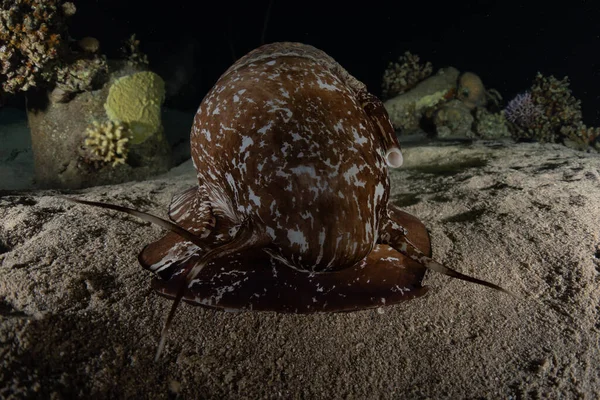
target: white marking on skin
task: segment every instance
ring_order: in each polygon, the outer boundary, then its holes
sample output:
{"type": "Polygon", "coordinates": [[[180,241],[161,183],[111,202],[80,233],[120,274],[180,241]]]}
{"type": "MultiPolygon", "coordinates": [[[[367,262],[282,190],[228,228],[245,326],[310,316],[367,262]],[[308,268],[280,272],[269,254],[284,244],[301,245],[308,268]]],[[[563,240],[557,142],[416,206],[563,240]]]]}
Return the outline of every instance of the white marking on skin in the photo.
{"type": "Polygon", "coordinates": [[[240,148],[240,152],[244,152],[248,146],[249,146],[255,143],[254,142],[253,139],[247,136],[243,136],[242,139],[242,144],[240,148]]]}
{"type": "Polygon", "coordinates": [[[234,103],[238,103],[239,101],[239,96],[236,94],[234,94],[233,99],[234,103]]]}
{"type": "Polygon", "coordinates": [[[283,97],[288,98],[290,97],[289,94],[290,93],[283,88],[280,88],[280,92],[282,93],[283,97]]]}
{"type": "Polygon", "coordinates": [[[340,191],[338,191],[338,196],[341,198],[345,198],[344,194],[340,191]]]}
{"type": "Polygon", "coordinates": [[[267,159],[265,158],[262,163],[257,165],[257,167],[258,171],[262,171],[267,161],[267,159]]]}
{"type": "Polygon", "coordinates": [[[381,199],[382,199],[385,192],[385,189],[381,182],[379,182],[376,187],[375,190],[375,196],[374,201],[375,199],[375,205],[377,205],[381,199]]]}
{"type": "Polygon", "coordinates": [[[230,187],[234,192],[234,193],[236,200],[239,200],[237,189],[237,186],[235,180],[231,174],[230,173],[226,173],[225,176],[227,181],[230,186],[230,187]]]}
{"type": "MultiPolygon", "coordinates": [[[[273,200],[270,206],[270,209],[271,215],[275,215],[278,219],[281,215],[281,214],[278,209],[279,208],[275,208],[277,205],[275,200],[273,200]]],[[[280,228],[279,221],[277,227],[280,228]]]]}
{"type": "Polygon", "coordinates": [[[270,110],[268,110],[269,113],[273,113],[277,111],[284,111],[285,115],[283,118],[283,120],[285,123],[289,122],[293,115],[292,111],[290,109],[281,107],[277,107],[273,106],[270,110]]]}
{"type": "Polygon", "coordinates": [[[321,232],[319,234],[319,239],[320,251],[315,264],[317,264],[318,265],[321,260],[323,256],[324,250],[324,246],[326,234],[326,232],[325,228],[322,228],[321,232]]]}
{"type": "Polygon", "coordinates": [[[317,81],[317,83],[320,89],[323,89],[331,91],[340,91],[340,90],[337,86],[323,82],[318,76],[317,81]]]}
{"type": "Polygon", "coordinates": [[[220,114],[220,109],[218,104],[214,110],[213,109],[212,115],[216,115],[220,114]]]}
{"type": "Polygon", "coordinates": [[[296,175],[299,175],[305,173],[309,175],[313,178],[317,178],[317,175],[314,166],[299,165],[299,166],[292,168],[290,168],[290,171],[296,175]]]}
{"type": "Polygon", "coordinates": [[[288,229],[288,241],[289,239],[291,245],[297,244],[300,248],[300,251],[303,252],[307,251],[309,247],[308,242],[307,243],[306,238],[302,232],[298,230],[288,229]]]}
{"type": "Polygon", "coordinates": [[[265,134],[267,130],[268,130],[272,127],[273,123],[273,121],[269,121],[269,123],[258,130],[256,131],[261,134],[265,134]]]}
{"type": "Polygon", "coordinates": [[[196,252],[200,250],[199,247],[189,242],[180,242],[175,245],[171,247],[166,255],[159,261],[155,263],[150,266],[150,270],[155,273],[160,272],[170,267],[173,263],[181,260],[185,260],[192,256],[196,252]]]}
{"type": "MultiPolygon", "coordinates": [[[[224,123],[220,123],[221,132],[222,131],[231,131],[235,132],[235,129],[233,128],[227,127],[222,124],[224,123]]],[[[219,133],[223,134],[222,132],[219,133]]]]}
{"type": "Polygon", "coordinates": [[[353,127],[352,130],[355,142],[357,144],[361,145],[367,142],[367,138],[361,135],[359,137],[359,134],[356,128],[353,127]]]}
{"type": "Polygon", "coordinates": [[[365,224],[365,235],[368,241],[372,236],[372,228],[371,221],[369,220],[367,220],[365,224]]]}
{"type": "Polygon", "coordinates": [[[202,129],[202,131],[201,131],[209,142],[211,141],[211,133],[206,129],[202,129]]]}
{"type": "Polygon", "coordinates": [[[341,160],[335,165],[332,164],[329,158],[326,160],[322,162],[328,167],[332,169],[332,171],[327,175],[331,178],[337,177],[339,174],[339,169],[341,165],[341,160]]]}
{"type": "Polygon", "coordinates": [[[365,187],[365,182],[360,180],[357,178],[357,174],[360,172],[359,168],[355,165],[354,165],[348,169],[343,175],[347,183],[351,184],[353,180],[354,181],[354,185],[358,187],[365,187]]]}
{"type": "Polygon", "coordinates": [[[336,240],[336,244],[333,253],[334,253],[334,257],[332,257],[328,264],[327,263],[326,269],[328,269],[335,263],[337,259],[336,255],[338,251],[339,245],[341,241],[346,234],[341,234],[343,235],[338,236],[336,240]]]}
{"type": "Polygon", "coordinates": [[[306,213],[300,213],[300,216],[304,219],[311,219],[311,229],[313,228],[314,224],[314,218],[311,212],[309,211],[304,212],[306,213]]]}
{"type": "Polygon", "coordinates": [[[249,196],[249,200],[253,202],[256,206],[260,207],[261,204],[260,197],[256,196],[256,195],[250,186],[249,188],[248,186],[249,196]]]}
{"type": "Polygon", "coordinates": [[[334,126],[335,131],[338,133],[340,133],[344,131],[344,129],[343,124],[341,118],[334,126]]]}
{"type": "Polygon", "coordinates": [[[267,232],[272,239],[274,240],[276,239],[276,235],[274,229],[270,227],[268,227],[266,228],[267,232]]]}
{"type": "Polygon", "coordinates": [[[274,60],[267,62],[264,64],[271,66],[275,64],[277,62],[274,60]]]}
{"type": "Polygon", "coordinates": [[[291,176],[290,174],[283,171],[282,167],[278,167],[277,171],[276,171],[275,175],[279,177],[289,178],[291,176]]]}

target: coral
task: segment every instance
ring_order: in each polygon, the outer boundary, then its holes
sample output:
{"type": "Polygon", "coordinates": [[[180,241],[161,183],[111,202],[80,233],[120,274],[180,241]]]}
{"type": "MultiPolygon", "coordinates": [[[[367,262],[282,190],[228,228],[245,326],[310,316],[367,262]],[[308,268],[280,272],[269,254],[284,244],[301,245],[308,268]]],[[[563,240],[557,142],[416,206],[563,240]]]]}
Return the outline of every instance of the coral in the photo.
{"type": "Polygon", "coordinates": [[[483,106],[486,102],[486,90],[479,76],[471,72],[465,72],[458,78],[457,98],[463,102],[468,108],[472,109],[483,106]]]}
{"type": "Polygon", "coordinates": [[[542,142],[571,142],[580,147],[586,147],[593,143],[600,134],[600,129],[587,127],[582,122],[581,104],[579,100],[573,97],[570,89],[568,77],[559,80],[552,76],[546,77],[539,72],[536,76],[530,92],[516,97],[508,105],[505,111],[508,120],[512,122],[511,128],[513,137],[518,140],[536,140],[542,142]]]}
{"type": "Polygon", "coordinates": [[[98,39],[91,37],[85,37],[77,41],[77,44],[79,48],[85,52],[90,53],[96,53],[99,51],[100,47],[100,43],[98,39]]]}
{"type": "Polygon", "coordinates": [[[416,84],[430,76],[432,72],[432,64],[428,62],[424,64],[420,63],[420,58],[407,51],[404,55],[399,57],[398,62],[390,62],[383,75],[382,88],[382,99],[388,99],[403,93],[416,86],[416,84]]]}
{"type": "Polygon", "coordinates": [[[69,100],[72,95],[78,92],[89,91],[101,85],[104,81],[108,73],[108,67],[104,56],[94,56],[91,58],[80,58],[69,64],[62,65],[56,69],[56,87],[52,95],[54,99],[60,102],[69,100]],[[62,99],[54,98],[55,94],[65,94],[62,99]]]}
{"type": "Polygon", "coordinates": [[[124,44],[121,49],[123,56],[127,59],[129,63],[136,65],[147,66],[149,63],[147,55],[142,53],[139,47],[140,41],[135,38],[135,34],[133,34],[124,44]]]}
{"type": "Polygon", "coordinates": [[[118,79],[110,86],[108,97],[104,106],[107,114],[111,120],[124,122],[128,124],[132,132],[131,143],[136,144],[142,143],[151,136],[160,131],[162,125],[160,111],[165,94],[165,87],[164,82],[156,73],[145,71],[125,76],[118,79]]]}
{"type": "Polygon", "coordinates": [[[474,135],[471,131],[471,126],[473,125],[474,119],[469,109],[461,101],[454,99],[441,105],[433,114],[433,122],[435,126],[435,130],[438,137],[442,138],[451,137],[457,137],[466,138],[474,137],[474,135]]]}
{"type": "Polygon", "coordinates": [[[475,120],[473,128],[478,137],[486,139],[492,139],[510,137],[511,135],[507,122],[506,116],[504,112],[493,113],[482,107],[478,107],[475,112],[475,120]]]}
{"type": "Polygon", "coordinates": [[[87,138],[85,139],[84,143],[89,155],[88,162],[111,163],[113,167],[119,164],[125,164],[127,159],[129,142],[131,133],[126,123],[118,123],[111,121],[101,123],[97,121],[93,121],[91,126],[86,129],[87,138]]]}
{"type": "Polygon", "coordinates": [[[507,120],[521,128],[526,129],[535,126],[537,120],[539,119],[543,112],[541,106],[534,103],[532,96],[530,92],[525,92],[516,96],[510,101],[508,103],[504,111],[507,120]]]}
{"type": "Polygon", "coordinates": [[[600,127],[589,127],[580,122],[576,124],[564,126],[560,129],[560,134],[564,137],[563,142],[571,147],[578,148],[585,150],[589,145],[595,146],[596,139],[600,138],[600,127]]]}
{"type": "Polygon", "coordinates": [[[0,0],[0,84],[4,92],[13,93],[26,90],[43,82],[50,82],[53,76],[53,70],[61,56],[67,49],[66,19],[75,13],[75,7],[72,2],[63,3],[59,0],[0,0]]]}

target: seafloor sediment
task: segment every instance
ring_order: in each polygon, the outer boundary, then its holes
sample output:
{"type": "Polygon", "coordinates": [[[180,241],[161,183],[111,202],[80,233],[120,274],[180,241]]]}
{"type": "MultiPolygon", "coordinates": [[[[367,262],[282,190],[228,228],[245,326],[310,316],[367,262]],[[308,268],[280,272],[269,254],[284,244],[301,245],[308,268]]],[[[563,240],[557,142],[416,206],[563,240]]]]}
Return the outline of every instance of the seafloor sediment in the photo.
{"type": "MultiPolygon", "coordinates": [[[[470,144],[417,146],[405,150],[405,166],[392,172],[392,202],[422,219],[431,232],[434,257],[459,271],[500,284],[516,294],[516,298],[479,286],[428,272],[425,283],[431,288],[427,296],[400,305],[352,313],[297,315],[266,313],[222,313],[183,304],[175,317],[162,361],[153,362],[159,334],[171,302],[150,291],[150,274],[140,268],[135,257],[143,246],[164,234],[160,229],[120,213],[66,203],[50,191],[3,191],[0,198],[0,398],[64,398],[81,397],[104,398],[226,398],[599,398],[600,332],[600,157],[555,145],[491,143],[470,144]]],[[[170,197],[194,184],[194,172],[188,163],[166,177],[148,181],[87,189],[74,193],[77,197],[126,205],[165,216],[170,197]]]]}

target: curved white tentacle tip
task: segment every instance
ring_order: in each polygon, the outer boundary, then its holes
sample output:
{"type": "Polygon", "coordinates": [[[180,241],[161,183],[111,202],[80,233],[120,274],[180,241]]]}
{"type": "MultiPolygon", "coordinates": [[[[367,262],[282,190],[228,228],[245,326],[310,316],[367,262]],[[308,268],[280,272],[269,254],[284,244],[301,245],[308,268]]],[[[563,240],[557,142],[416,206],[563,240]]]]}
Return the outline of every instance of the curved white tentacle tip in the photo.
{"type": "Polygon", "coordinates": [[[403,157],[401,152],[399,148],[395,147],[387,151],[385,155],[385,159],[388,166],[392,168],[396,168],[400,167],[403,163],[403,157]]]}

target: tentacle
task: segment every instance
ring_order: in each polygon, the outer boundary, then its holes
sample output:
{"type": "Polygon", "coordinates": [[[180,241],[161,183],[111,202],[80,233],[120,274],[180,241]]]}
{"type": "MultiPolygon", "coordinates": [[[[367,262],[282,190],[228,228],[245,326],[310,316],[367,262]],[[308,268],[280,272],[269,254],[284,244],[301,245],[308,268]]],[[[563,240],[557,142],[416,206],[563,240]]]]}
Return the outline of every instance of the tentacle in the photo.
{"type": "Polygon", "coordinates": [[[512,295],[512,293],[495,284],[466,275],[443,265],[422,253],[406,236],[407,232],[403,227],[391,219],[388,219],[382,226],[379,238],[379,242],[383,244],[387,244],[403,254],[429,269],[448,276],[492,288],[503,292],[512,295]]]}
{"type": "Polygon", "coordinates": [[[162,330],[159,344],[155,358],[155,362],[159,359],[166,341],[166,336],[171,325],[175,312],[185,293],[186,289],[192,285],[193,281],[210,261],[244,251],[252,248],[265,246],[270,242],[270,238],[259,226],[255,224],[251,218],[247,218],[242,224],[236,235],[231,241],[212,249],[207,252],[197,261],[191,264],[185,266],[183,274],[185,274],[185,279],[180,286],[162,330]]]}
{"type": "Polygon", "coordinates": [[[165,229],[175,233],[187,240],[197,245],[202,248],[207,244],[199,237],[182,228],[174,223],[148,213],[143,212],[126,207],[112,204],[76,199],[63,196],[56,196],[62,199],[76,203],[109,209],[126,213],[155,224],[165,229]]]}
{"type": "MultiPolygon", "coordinates": [[[[260,226],[255,223],[251,218],[247,218],[241,225],[232,240],[210,250],[203,254],[200,259],[192,257],[185,262],[184,272],[185,278],[179,289],[162,330],[155,360],[159,359],[165,344],[167,334],[170,328],[175,312],[183,297],[186,289],[190,286],[202,270],[210,261],[253,248],[266,246],[270,242],[270,238],[260,226]]],[[[76,203],[120,211],[140,218],[155,224],[177,234],[202,248],[207,243],[199,237],[171,222],[148,213],[142,212],[129,208],[112,204],[82,200],[59,196],[64,199],[76,203]]]]}
{"type": "Polygon", "coordinates": [[[169,218],[178,225],[200,237],[205,238],[209,236],[216,226],[216,218],[205,187],[203,185],[194,187],[174,196],[171,201],[169,208],[169,218]]]}

